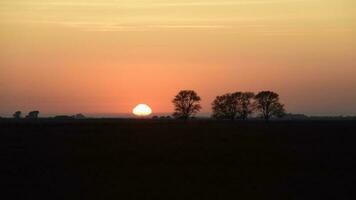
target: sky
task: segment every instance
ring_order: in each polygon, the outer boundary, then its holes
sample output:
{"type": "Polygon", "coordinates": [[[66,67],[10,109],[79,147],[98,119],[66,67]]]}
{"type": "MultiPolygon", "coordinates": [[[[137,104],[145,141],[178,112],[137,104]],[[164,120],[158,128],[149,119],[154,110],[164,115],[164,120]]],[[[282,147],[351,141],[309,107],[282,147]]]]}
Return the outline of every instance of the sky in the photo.
{"type": "Polygon", "coordinates": [[[0,0],[0,115],[4,116],[9,115],[18,110],[25,112],[36,110],[49,114],[98,113],[130,113],[135,104],[144,103],[150,105],[154,113],[173,112],[171,100],[178,91],[184,89],[193,89],[202,97],[203,114],[211,112],[211,103],[216,96],[229,92],[271,90],[278,93],[288,112],[312,115],[356,115],[356,1],[350,0],[92,0],[0,0]]]}

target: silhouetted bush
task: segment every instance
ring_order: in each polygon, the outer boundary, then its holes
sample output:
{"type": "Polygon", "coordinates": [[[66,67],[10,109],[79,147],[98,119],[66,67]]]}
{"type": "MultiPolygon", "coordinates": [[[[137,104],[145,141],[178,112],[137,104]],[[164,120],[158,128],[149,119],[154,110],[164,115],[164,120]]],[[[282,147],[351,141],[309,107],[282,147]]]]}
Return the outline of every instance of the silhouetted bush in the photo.
{"type": "Polygon", "coordinates": [[[20,119],[22,114],[22,112],[20,111],[16,111],[13,115],[14,118],[16,119],[20,119]]]}
{"type": "Polygon", "coordinates": [[[37,119],[39,114],[39,111],[32,111],[30,112],[29,112],[27,116],[26,117],[26,118],[31,119],[37,119]]]}
{"type": "Polygon", "coordinates": [[[73,118],[78,119],[85,119],[86,118],[85,115],[84,115],[80,113],[77,114],[72,116],[73,118]]]}

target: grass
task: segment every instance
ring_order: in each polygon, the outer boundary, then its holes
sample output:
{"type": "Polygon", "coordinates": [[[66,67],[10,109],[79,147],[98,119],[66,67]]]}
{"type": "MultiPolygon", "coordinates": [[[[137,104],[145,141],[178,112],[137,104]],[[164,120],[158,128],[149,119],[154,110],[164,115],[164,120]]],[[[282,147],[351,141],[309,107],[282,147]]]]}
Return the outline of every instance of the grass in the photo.
{"type": "Polygon", "coordinates": [[[333,199],[352,199],[355,178],[356,134],[356,123],[352,121],[304,121],[274,122],[266,123],[257,121],[251,122],[225,122],[198,120],[185,123],[177,121],[108,119],[74,120],[58,120],[42,119],[37,121],[15,120],[0,120],[0,182],[7,199],[239,199],[318,199],[322,198],[333,199]]]}

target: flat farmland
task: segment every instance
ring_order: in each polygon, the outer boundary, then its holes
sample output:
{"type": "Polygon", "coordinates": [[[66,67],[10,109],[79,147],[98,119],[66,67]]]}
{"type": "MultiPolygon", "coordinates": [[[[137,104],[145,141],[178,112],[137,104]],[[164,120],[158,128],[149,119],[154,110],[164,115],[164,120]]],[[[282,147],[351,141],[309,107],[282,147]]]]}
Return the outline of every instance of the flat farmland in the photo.
{"type": "Polygon", "coordinates": [[[0,181],[3,199],[239,199],[352,199],[356,176],[356,121],[274,121],[267,123],[259,121],[236,122],[199,120],[185,122],[170,120],[93,119],[81,120],[62,120],[40,119],[35,121],[2,119],[0,123],[0,181]]]}

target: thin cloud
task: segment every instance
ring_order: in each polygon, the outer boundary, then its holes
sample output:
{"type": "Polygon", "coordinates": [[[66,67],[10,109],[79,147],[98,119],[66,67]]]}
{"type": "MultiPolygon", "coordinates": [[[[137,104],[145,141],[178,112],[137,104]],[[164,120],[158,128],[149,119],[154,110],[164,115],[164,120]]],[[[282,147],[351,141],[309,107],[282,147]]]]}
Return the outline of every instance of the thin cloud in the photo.
{"type": "Polygon", "coordinates": [[[82,30],[88,31],[92,31],[107,32],[111,31],[113,32],[118,31],[116,32],[125,31],[145,31],[166,30],[216,30],[232,28],[233,27],[222,25],[186,25],[182,24],[178,25],[124,25],[106,24],[102,24],[80,23],[61,23],[62,25],[70,27],[84,29],[82,30]]]}
{"type": "Polygon", "coordinates": [[[63,6],[68,7],[109,7],[126,8],[124,7],[131,8],[138,8],[143,7],[141,8],[160,7],[187,7],[191,6],[195,7],[196,6],[229,6],[238,5],[261,4],[274,4],[289,3],[293,2],[297,3],[300,2],[305,2],[318,1],[316,0],[254,0],[232,1],[221,1],[215,0],[217,1],[203,1],[181,2],[150,2],[146,1],[125,3],[125,2],[116,1],[107,2],[103,1],[93,2],[73,2],[53,1],[49,1],[45,2],[41,1],[36,1],[14,2],[0,2],[0,5],[20,5],[24,6],[55,7],[63,6]]]}
{"type": "Polygon", "coordinates": [[[296,2],[307,2],[316,1],[314,0],[251,0],[247,1],[211,1],[193,2],[189,2],[169,3],[165,3],[155,4],[153,5],[160,6],[170,6],[175,7],[175,6],[179,7],[186,6],[226,6],[240,5],[259,4],[275,4],[296,2]]]}

